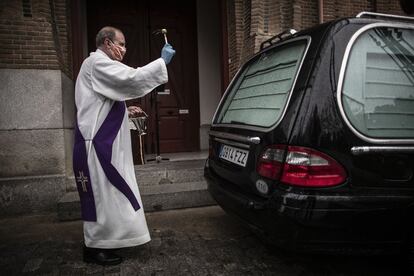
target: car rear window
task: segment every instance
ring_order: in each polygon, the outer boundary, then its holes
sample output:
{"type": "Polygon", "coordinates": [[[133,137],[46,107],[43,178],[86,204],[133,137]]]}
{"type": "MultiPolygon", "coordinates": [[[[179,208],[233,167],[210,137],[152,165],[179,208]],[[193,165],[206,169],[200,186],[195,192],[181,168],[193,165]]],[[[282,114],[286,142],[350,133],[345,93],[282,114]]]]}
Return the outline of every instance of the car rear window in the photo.
{"type": "Polygon", "coordinates": [[[295,79],[307,45],[307,40],[301,39],[301,40],[286,44],[282,46],[274,48],[262,53],[248,63],[239,74],[223,103],[215,123],[224,124],[236,124],[249,125],[263,127],[269,127],[275,124],[282,115],[295,79]]]}
{"type": "Polygon", "coordinates": [[[376,27],[367,30],[359,35],[352,46],[346,67],[341,95],[341,100],[345,115],[354,128],[365,136],[376,138],[414,138],[414,30],[394,27],[376,27]]]}

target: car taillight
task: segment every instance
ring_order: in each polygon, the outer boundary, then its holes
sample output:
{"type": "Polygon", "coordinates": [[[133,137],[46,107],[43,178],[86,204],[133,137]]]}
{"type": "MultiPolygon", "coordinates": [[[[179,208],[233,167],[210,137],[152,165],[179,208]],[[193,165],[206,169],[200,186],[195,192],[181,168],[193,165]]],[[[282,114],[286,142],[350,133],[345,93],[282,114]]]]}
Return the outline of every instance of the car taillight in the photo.
{"type": "Polygon", "coordinates": [[[257,172],[262,176],[281,181],[281,182],[292,185],[308,187],[327,187],[337,185],[343,183],[347,176],[344,168],[335,160],[329,156],[313,149],[304,147],[276,145],[266,149],[260,157],[257,172]],[[277,157],[272,159],[272,162],[267,162],[269,153],[274,152],[277,151],[277,157]]]}
{"type": "Polygon", "coordinates": [[[280,176],[283,166],[283,161],[285,157],[286,146],[280,145],[275,145],[267,148],[265,150],[261,155],[257,166],[257,170],[258,174],[264,177],[276,180],[280,178],[280,176]]]}

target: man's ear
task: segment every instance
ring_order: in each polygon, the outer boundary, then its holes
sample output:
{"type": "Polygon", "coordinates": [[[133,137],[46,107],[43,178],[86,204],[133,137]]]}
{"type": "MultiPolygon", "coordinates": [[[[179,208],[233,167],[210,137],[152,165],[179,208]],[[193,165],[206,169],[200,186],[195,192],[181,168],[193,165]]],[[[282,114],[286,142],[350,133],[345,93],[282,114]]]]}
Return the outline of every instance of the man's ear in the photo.
{"type": "Polygon", "coordinates": [[[104,42],[104,46],[106,47],[110,47],[111,42],[110,39],[106,38],[105,38],[104,42]]]}

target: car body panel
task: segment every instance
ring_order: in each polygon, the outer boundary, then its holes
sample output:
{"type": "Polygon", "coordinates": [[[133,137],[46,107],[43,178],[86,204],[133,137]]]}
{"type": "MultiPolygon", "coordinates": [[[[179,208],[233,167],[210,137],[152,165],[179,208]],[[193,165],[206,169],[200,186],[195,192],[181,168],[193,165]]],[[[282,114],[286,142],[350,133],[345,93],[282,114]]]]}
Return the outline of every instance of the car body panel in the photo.
{"type": "MultiPolygon", "coordinates": [[[[399,245],[406,240],[408,231],[413,228],[414,182],[414,150],[404,150],[403,145],[408,149],[414,149],[414,144],[388,143],[388,150],[357,135],[349,128],[338,106],[338,84],[348,43],[357,31],[368,25],[380,22],[376,19],[348,18],[327,23],[295,34],[294,39],[309,37],[311,42],[305,56],[284,115],[273,127],[266,129],[255,128],[244,126],[220,124],[214,119],[211,129],[210,142],[210,155],[206,163],[205,176],[208,182],[210,193],[225,210],[236,215],[271,242],[294,249],[305,249],[309,244],[332,243],[399,245]],[[274,180],[261,177],[256,170],[259,156],[268,145],[292,145],[312,148],[330,156],[346,169],[347,179],[339,185],[327,188],[310,188],[294,186],[274,180]],[[244,137],[257,137],[260,143],[252,143],[247,139],[239,144],[249,150],[249,158],[245,167],[234,164],[218,157],[221,145],[234,142],[233,138],[217,140],[217,133],[237,135],[244,137]],[[267,184],[269,192],[264,193],[256,187],[258,182],[267,184]],[[376,151],[356,151],[355,147],[373,147],[377,147],[376,151]],[[389,150],[391,146],[399,150],[389,150]]],[[[221,103],[216,114],[220,113],[221,103]]]]}

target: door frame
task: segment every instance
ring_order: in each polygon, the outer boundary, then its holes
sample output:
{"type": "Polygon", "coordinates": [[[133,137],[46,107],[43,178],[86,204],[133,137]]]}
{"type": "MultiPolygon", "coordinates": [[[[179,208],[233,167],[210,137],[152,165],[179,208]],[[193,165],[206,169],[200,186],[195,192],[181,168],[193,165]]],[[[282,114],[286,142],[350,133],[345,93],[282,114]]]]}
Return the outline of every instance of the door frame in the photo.
{"type": "MultiPolygon", "coordinates": [[[[71,23],[72,49],[72,76],[74,81],[75,81],[79,72],[82,63],[88,54],[86,18],[86,2],[81,0],[71,0],[69,3],[71,11],[71,23]]],[[[219,16],[221,33],[219,34],[221,42],[221,62],[221,80],[222,92],[223,94],[229,82],[228,49],[227,13],[227,4],[223,1],[219,1],[220,17],[219,16]]],[[[198,118],[195,118],[198,123],[197,127],[200,128],[200,118],[201,114],[198,114],[198,118]]],[[[197,112],[200,113],[200,103],[197,103],[197,112]]],[[[200,137],[199,137],[197,143],[200,148],[200,137]]],[[[197,98],[201,98],[198,91],[197,98]]],[[[200,134],[200,130],[198,130],[198,137],[200,134]]],[[[197,6],[197,0],[194,0],[196,4],[197,6]]],[[[197,18],[197,13],[195,17],[197,18]]]]}

